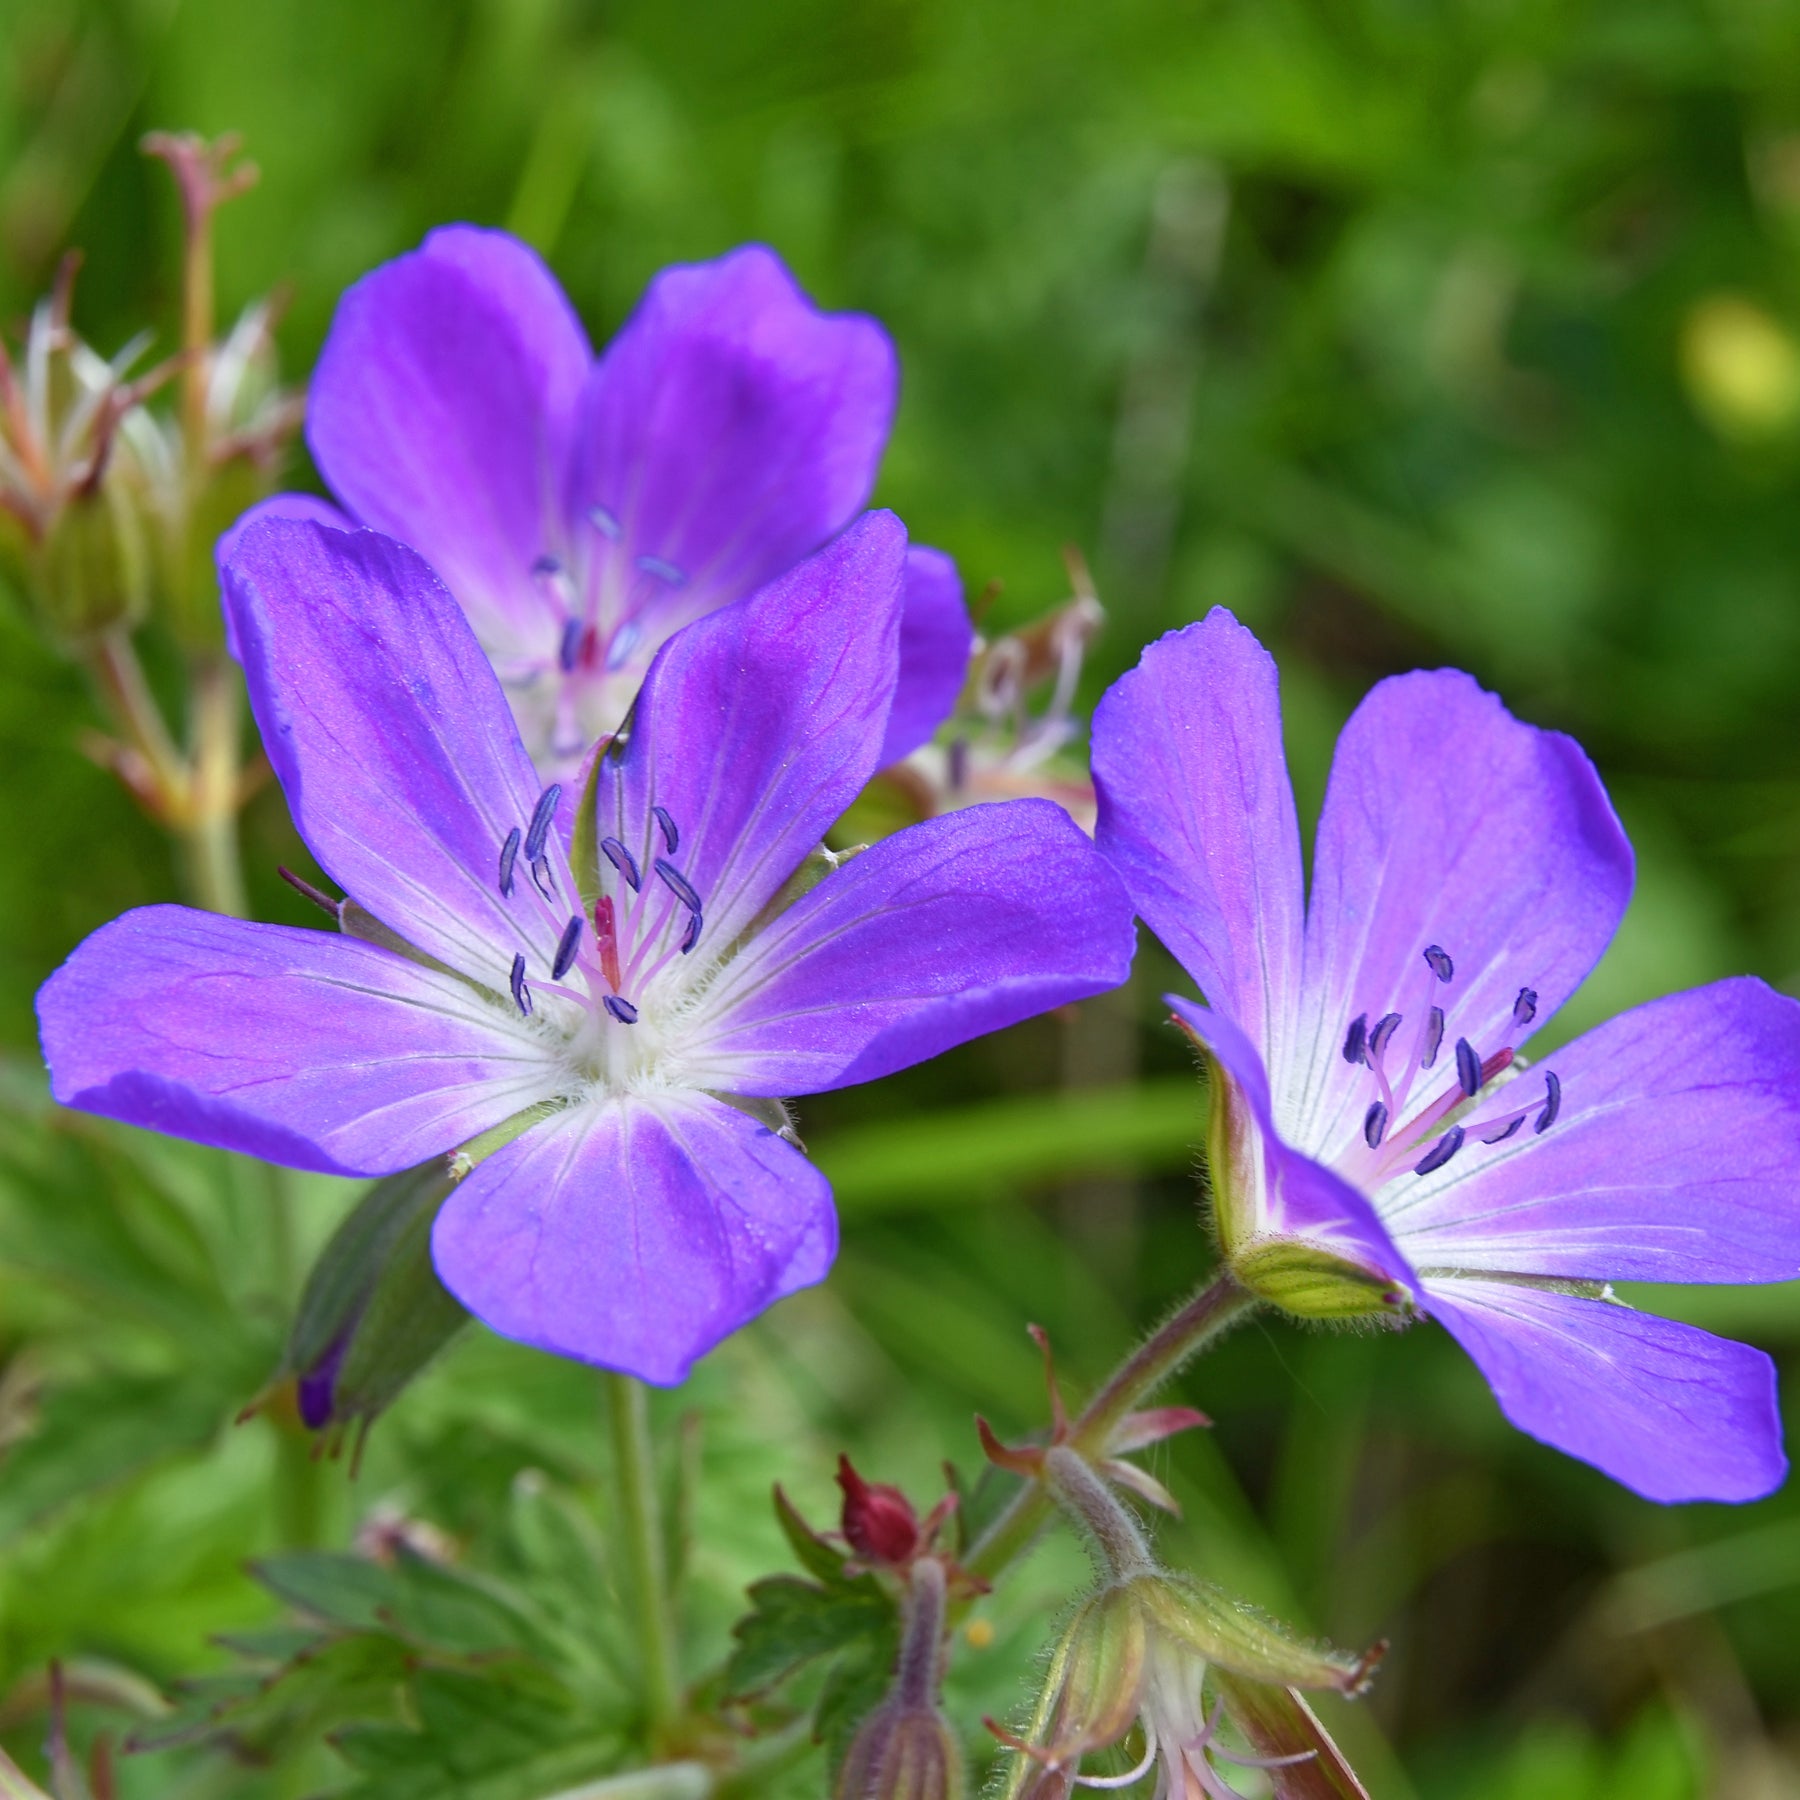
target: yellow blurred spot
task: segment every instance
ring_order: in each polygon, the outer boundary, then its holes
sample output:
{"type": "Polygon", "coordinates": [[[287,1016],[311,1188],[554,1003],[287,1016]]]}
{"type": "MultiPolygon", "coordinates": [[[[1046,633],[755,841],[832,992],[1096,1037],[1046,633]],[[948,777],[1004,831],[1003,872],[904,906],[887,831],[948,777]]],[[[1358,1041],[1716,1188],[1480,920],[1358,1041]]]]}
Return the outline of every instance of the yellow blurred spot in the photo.
{"type": "Polygon", "coordinates": [[[969,1647],[976,1650],[985,1650],[993,1644],[996,1634],[994,1625],[989,1619],[977,1618],[970,1621],[965,1627],[964,1636],[969,1647]]]}
{"type": "Polygon", "coordinates": [[[1689,312],[1682,328],[1680,348],[1681,373],[1696,406],[1720,435],[1737,440],[1769,438],[1789,430],[1800,418],[1800,346],[1782,324],[1756,303],[1739,296],[1720,294],[1701,300],[1689,312]]]}

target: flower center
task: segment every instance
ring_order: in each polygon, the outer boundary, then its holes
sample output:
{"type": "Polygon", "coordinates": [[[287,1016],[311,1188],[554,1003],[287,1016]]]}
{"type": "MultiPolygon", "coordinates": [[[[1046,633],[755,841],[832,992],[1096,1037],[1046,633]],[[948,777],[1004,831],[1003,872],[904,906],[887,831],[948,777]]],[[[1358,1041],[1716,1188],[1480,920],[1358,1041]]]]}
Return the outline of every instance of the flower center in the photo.
{"type": "Polygon", "coordinates": [[[1422,1177],[1442,1169],[1469,1144],[1494,1145],[1514,1137],[1530,1118],[1538,1135],[1554,1124],[1561,1107],[1562,1086],[1555,1072],[1546,1070],[1544,1092],[1523,1105],[1495,1109],[1475,1118],[1479,1097],[1511,1083],[1503,1080],[1517,1060],[1511,1039],[1529,1027],[1537,1015],[1538,995],[1529,985],[1518,989],[1504,1042],[1484,1051],[1464,1036],[1457,1036],[1446,1054],[1445,1043],[1451,1027],[1454,961],[1442,947],[1432,944],[1423,951],[1424,970],[1405,1051],[1394,1053],[1406,1026],[1407,1014],[1390,1011],[1371,1023],[1366,1011],[1350,1021],[1341,1052],[1346,1062],[1366,1068],[1375,1089],[1364,1115],[1360,1137],[1337,1159],[1342,1174],[1368,1191],[1408,1171],[1422,1177]],[[1421,1088],[1430,1097],[1414,1100],[1414,1088],[1421,1088]]]}
{"type": "MultiPolygon", "coordinates": [[[[573,1065],[585,1079],[617,1086],[648,1070],[659,1044],[632,1044],[650,996],[669,985],[658,978],[697,948],[704,929],[703,899],[674,860],[683,842],[682,830],[665,807],[651,806],[643,841],[630,846],[617,835],[599,838],[594,902],[564,916],[548,972],[532,970],[523,951],[514,955],[507,983],[521,1015],[533,1016],[539,994],[559,999],[556,1022],[568,1038],[573,1065]]],[[[498,852],[497,883],[503,898],[520,892],[526,903],[559,910],[567,901],[546,849],[563,791],[559,783],[545,788],[527,826],[509,831],[498,852]],[[536,896],[524,895],[519,872],[522,862],[536,896]]]]}
{"type": "Polygon", "coordinates": [[[548,604],[552,622],[541,643],[506,659],[503,678],[514,688],[529,688],[547,677],[554,682],[555,699],[549,724],[551,747],[559,757],[577,757],[599,733],[612,728],[617,719],[595,716],[595,695],[603,700],[621,673],[650,652],[694,611],[694,599],[674,600],[689,585],[685,570],[662,556],[632,553],[619,518],[598,504],[587,509],[563,553],[546,551],[533,561],[529,574],[548,604]]]}

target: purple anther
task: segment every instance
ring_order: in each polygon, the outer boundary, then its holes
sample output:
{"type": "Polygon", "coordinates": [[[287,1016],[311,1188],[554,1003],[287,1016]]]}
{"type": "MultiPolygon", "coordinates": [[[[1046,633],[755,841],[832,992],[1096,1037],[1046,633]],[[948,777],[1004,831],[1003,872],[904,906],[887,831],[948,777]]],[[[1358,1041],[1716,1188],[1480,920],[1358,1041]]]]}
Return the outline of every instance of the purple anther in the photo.
{"type": "Polygon", "coordinates": [[[553,783],[544,790],[537,803],[528,826],[524,841],[524,853],[528,861],[533,861],[541,854],[550,826],[558,807],[562,791],[561,785],[553,783]]]}
{"type": "Polygon", "coordinates": [[[550,864],[547,857],[540,855],[531,860],[530,871],[534,885],[546,901],[554,902],[556,898],[550,864]]]}
{"type": "Polygon", "coordinates": [[[513,960],[510,978],[511,993],[522,1015],[530,1016],[533,1010],[532,999],[526,980],[526,960],[523,953],[517,953],[513,960]]]}
{"type": "Polygon", "coordinates": [[[600,848],[634,893],[641,887],[641,874],[636,860],[617,838],[608,837],[601,840],[600,848]]]}
{"type": "Polygon", "coordinates": [[[642,634],[636,621],[627,620],[617,628],[609,644],[605,661],[608,672],[615,672],[624,667],[637,647],[642,634]]]}
{"type": "Polygon", "coordinates": [[[1415,1165],[1414,1172],[1419,1175],[1427,1175],[1445,1166],[1456,1154],[1463,1144],[1465,1134],[1462,1127],[1454,1126],[1443,1135],[1421,1161],[1415,1165]]]}
{"type": "Polygon", "coordinates": [[[1512,1014],[1515,1025],[1522,1027],[1531,1023],[1535,1018],[1538,1002],[1538,996],[1535,990],[1522,986],[1515,1001],[1512,1014]]]}
{"type": "Polygon", "coordinates": [[[1402,1022],[1402,1015],[1397,1012],[1390,1012],[1382,1017],[1368,1033],[1367,1046],[1367,1060],[1372,1066],[1380,1060],[1393,1036],[1402,1022]]]}
{"type": "Polygon", "coordinates": [[[603,506],[595,505],[588,509],[586,516],[590,524],[605,537],[616,541],[622,534],[622,527],[616,516],[603,506]]]}
{"type": "Polygon", "coordinates": [[[640,555],[635,560],[635,566],[641,571],[674,586],[682,585],[687,580],[682,570],[672,563],[661,558],[649,555],[640,555]]]}
{"type": "Polygon", "coordinates": [[[1454,977],[1454,965],[1452,959],[1441,947],[1434,944],[1426,948],[1423,954],[1433,973],[1440,982],[1448,984],[1454,977]]]}
{"type": "Polygon", "coordinates": [[[1389,1117],[1388,1106],[1377,1100],[1369,1108],[1365,1116],[1363,1127],[1365,1142],[1370,1149],[1378,1148],[1385,1136],[1389,1117]]]}
{"type": "Polygon", "coordinates": [[[680,947],[683,955],[691,953],[699,941],[703,924],[702,914],[698,911],[692,911],[689,917],[689,922],[680,947]]]}
{"type": "Polygon", "coordinates": [[[515,867],[522,840],[521,830],[515,826],[508,834],[501,848],[499,864],[498,886],[503,897],[510,897],[513,890],[515,867]]]}
{"type": "Polygon", "coordinates": [[[1445,1014],[1442,1008],[1434,1006],[1430,1009],[1420,1061],[1420,1068],[1427,1069],[1434,1065],[1441,1045],[1445,1029],[1445,1014]]]}
{"type": "Polygon", "coordinates": [[[655,805],[650,809],[662,832],[668,852],[672,855],[678,850],[680,836],[678,827],[667,809],[659,805],[655,805]]]}
{"type": "Polygon", "coordinates": [[[1524,1115],[1517,1115],[1503,1129],[1482,1139],[1485,1144],[1495,1144],[1506,1141],[1520,1129],[1524,1122],[1524,1115]]]}
{"type": "Polygon", "coordinates": [[[1455,1058],[1458,1081],[1464,1094],[1471,1097],[1478,1093],[1482,1084],[1482,1066],[1480,1057],[1466,1038],[1458,1038],[1455,1048],[1455,1058]]]}
{"type": "Polygon", "coordinates": [[[1552,1071],[1546,1071],[1545,1077],[1547,1094],[1546,1102],[1534,1124],[1534,1133],[1541,1134],[1554,1123],[1560,1112],[1562,1089],[1559,1077],[1552,1071]]]}
{"type": "Polygon", "coordinates": [[[655,871],[682,904],[693,914],[702,911],[702,902],[696,891],[683,875],[666,858],[657,857],[654,864],[655,871]]]}
{"type": "Polygon", "coordinates": [[[538,556],[532,564],[532,572],[535,576],[548,577],[561,574],[563,566],[561,560],[553,555],[546,553],[538,556]]]}
{"type": "Polygon", "coordinates": [[[579,948],[585,919],[579,913],[570,918],[561,935],[553,963],[552,974],[554,979],[561,980],[575,961],[579,948]]]}
{"type": "Polygon", "coordinates": [[[559,642],[558,659],[560,666],[565,673],[574,671],[578,660],[585,628],[584,621],[576,616],[565,621],[559,642]]]}
{"type": "Polygon", "coordinates": [[[350,1333],[347,1328],[331,1344],[316,1364],[301,1375],[296,1384],[296,1402],[303,1424],[310,1430],[320,1430],[331,1421],[336,1382],[349,1348],[350,1333]]]}
{"type": "Polygon", "coordinates": [[[639,1015],[636,1008],[621,996],[614,994],[604,996],[603,1002],[604,1008],[617,1022],[627,1025],[636,1024],[639,1015]]]}
{"type": "Polygon", "coordinates": [[[1342,1049],[1343,1060],[1353,1065],[1364,1062],[1367,1043],[1367,1013],[1358,1015],[1350,1022],[1342,1049]]]}

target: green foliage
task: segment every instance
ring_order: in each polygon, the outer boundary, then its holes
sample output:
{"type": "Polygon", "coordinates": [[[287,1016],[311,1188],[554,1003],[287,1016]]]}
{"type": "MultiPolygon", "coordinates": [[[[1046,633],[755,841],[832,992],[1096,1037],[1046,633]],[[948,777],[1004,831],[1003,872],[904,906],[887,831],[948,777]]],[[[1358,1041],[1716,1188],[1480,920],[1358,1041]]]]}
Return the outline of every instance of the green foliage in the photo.
{"type": "MultiPolygon", "coordinates": [[[[70,242],[87,250],[76,319],[108,351],[150,322],[172,344],[174,201],[133,145],[146,128],[245,129],[264,181],[220,221],[222,308],[291,282],[283,364],[304,373],[345,284],[450,217],[511,225],[544,249],[599,342],[660,264],[766,238],[825,303],[878,313],[901,345],[906,394],[878,497],[955,554],[1003,627],[1061,597],[1058,545],[1083,544],[1110,614],[1086,696],[1159,632],[1229,603],[1278,650],[1303,809],[1316,808],[1333,733],[1369,680],[1414,663],[1456,662],[1595,752],[1640,851],[1639,891],[1619,942],[1557,1029],[1740,967],[1792,987],[1800,964],[1800,519],[1791,362],[1800,339],[1800,13],[1756,0],[1132,1],[1090,9],[962,0],[587,3],[583,0],[11,0],[0,23],[0,315],[22,316],[70,242]]],[[[378,1422],[359,1478],[314,1462],[284,1400],[234,1426],[278,1366],[303,1274],[356,1193],[52,1113],[34,1073],[31,994],[86,930],[177,889],[169,848],[78,746],[95,717],[76,671],[39,643],[15,594],[0,615],[0,1038],[15,1059],[0,1086],[0,1738],[41,1787],[45,1665],[133,1671],[137,1689],[75,1684],[75,1739],[145,1729],[142,1684],[176,1696],[187,1745],[121,1759],[122,1800],[360,1792],[547,1795],[619,1766],[605,1732],[634,1730],[631,1654],[606,1557],[597,1399],[589,1376],[470,1331],[378,1422]],[[459,1556],[428,1597],[414,1560],[376,1566],[362,1622],[327,1619],[294,1587],[392,1518],[434,1526],[459,1556]]],[[[1341,1641],[1395,1640],[1376,1695],[1326,1722],[1383,1800],[1775,1791],[1800,1712],[1800,1499],[1662,1513],[1513,1433],[1441,1332],[1350,1338],[1275,1325],[1240,1332],[1182,1386],[1218,1423],[1157,1453],[1185,1514],[1162,1533],[1163,1555],[1341,1641]]],[[[928,1492],[946,1455],[970,1467],[972,1410],[1014,1437],[1043,1424],[1035,1320],[1078,1391],[1202,1270],[1192,1170],[1201,1096],[1155,998],[1177,979],[1148,946],[1133,991],[804,1109],[802,1131],[844,1201],[845,1249],[833,1280],[717,1354],[657,1420],[672,1447],[691,1413],[700,1480],[680,1518],[684,1679],[716,1684],[751,1582],[767,1668],[794,1669],[772,1698],[841,1737],[882,1641],[763,1503],[772,1476],[821,1517],[838,1449],[928,1492]],[[795,1634],[842,1631],[837,1649],[797,1665],[795,1634]]],[[[1080,1559],[1056,1538],[970,1619],[949,1673],[953,1717],[1014,1717],[1080,1559]]],[[[1791,1372],[1800,1302],[1782,1288],[1643,1298],[1779,1351],[1791,1372]]],[[[311,923],[272,871],[301,855],[273,790],[249,814],[245,851],[257,917],[311,923]]],[[[816,1794],[817,1758],[763,1769],[749,1787],[816,1794]]],[[[171,693],[172,645],[150,641],[150,676],[171,693]]],[[[969,1516],[1003,1495],[991,1475],[964,1498],[969,1516]]]]}

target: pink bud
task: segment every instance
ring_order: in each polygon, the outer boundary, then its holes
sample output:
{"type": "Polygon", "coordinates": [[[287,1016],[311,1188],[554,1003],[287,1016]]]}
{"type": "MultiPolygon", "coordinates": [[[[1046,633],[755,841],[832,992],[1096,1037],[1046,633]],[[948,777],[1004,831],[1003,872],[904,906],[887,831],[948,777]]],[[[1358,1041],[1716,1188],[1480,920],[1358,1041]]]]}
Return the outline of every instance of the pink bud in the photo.
{"type": "Polygon", "coordinates": [[[871,1563],[902,1568],[915,1558],[921,1544],[920,1526],[915,1510],[900,1490],[887,1484],[869,1484],[860,1477],[844,1454],[840,1456],[837,1480],[844,1494],[841,1530],[855,1554],[871,1563]]]}

